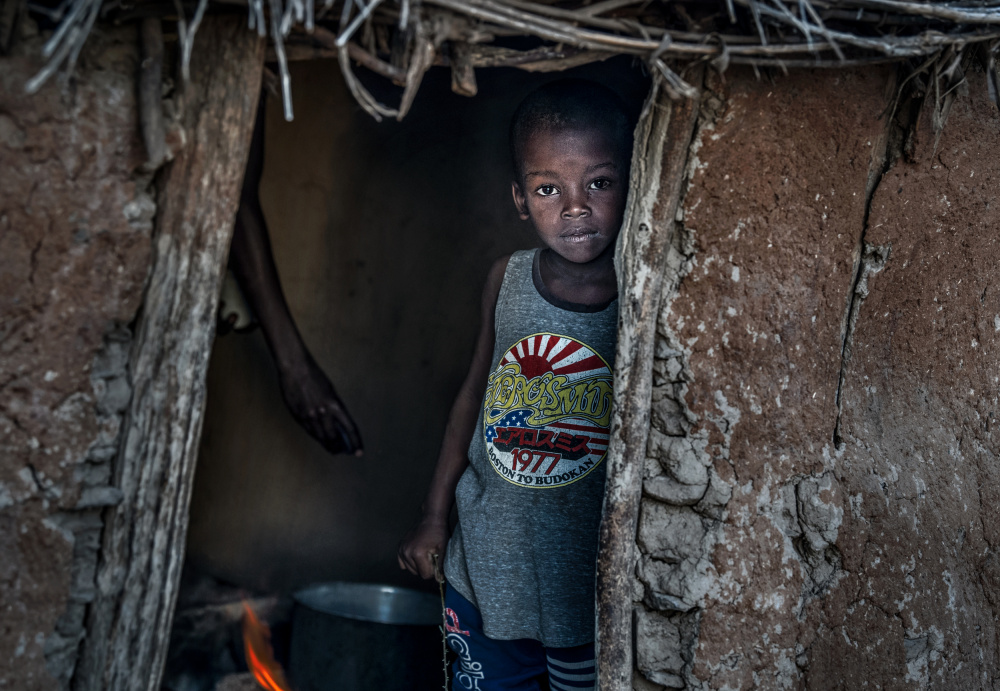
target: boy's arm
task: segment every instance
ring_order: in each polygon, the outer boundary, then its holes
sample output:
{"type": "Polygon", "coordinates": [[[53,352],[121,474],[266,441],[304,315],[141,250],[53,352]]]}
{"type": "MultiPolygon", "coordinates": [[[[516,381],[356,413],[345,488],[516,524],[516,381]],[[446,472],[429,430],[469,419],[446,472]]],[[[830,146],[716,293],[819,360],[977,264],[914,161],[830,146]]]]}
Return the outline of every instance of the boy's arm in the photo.
{"type": "Polygon", "coordinates": [[[509,258],[509,254],[497,260],[491,268],[483,291],[480,328],[470,368],[451,409],[437,464],[428,493],[422,507],[422,517],[416,526],[403,538],[398,551],[399,566],[425,579],[436,575],[431,554],[437,554],[442,564],[448,537],[448,523],[457,484],[468,463],[467,451],[474,432],[488,377],[493,353],[495,334],[494,320],[496,303],[509,258]]]}

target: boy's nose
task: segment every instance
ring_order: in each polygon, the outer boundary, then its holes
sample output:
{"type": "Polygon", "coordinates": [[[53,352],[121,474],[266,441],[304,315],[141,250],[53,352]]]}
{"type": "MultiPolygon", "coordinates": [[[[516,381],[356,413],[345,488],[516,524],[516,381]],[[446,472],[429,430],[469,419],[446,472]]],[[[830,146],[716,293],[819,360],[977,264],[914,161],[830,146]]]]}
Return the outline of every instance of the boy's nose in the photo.
{"type": "Polygon", "coordinates": [[[571,194],[566,196],[566,203],[562,212],[562,218],[567,220],[577,218],[581,218],[590,216],[591,212],[586,202],[585,196],[571,194]]]}

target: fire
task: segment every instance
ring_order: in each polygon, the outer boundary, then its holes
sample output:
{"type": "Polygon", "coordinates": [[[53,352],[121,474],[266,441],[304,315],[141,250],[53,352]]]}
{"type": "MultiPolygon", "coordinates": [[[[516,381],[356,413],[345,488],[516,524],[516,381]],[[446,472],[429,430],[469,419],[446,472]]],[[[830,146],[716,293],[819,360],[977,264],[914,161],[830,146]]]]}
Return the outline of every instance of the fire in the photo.
{"type": "Polygon", "coordinates": [[[286,679],[282,668],[275,659],[272,646],[270,642],[270,631],[267,625],[261,622],[247,601],[243,601],[244,613],[242,628],[246,660],[255,679],[260,686],[268,691],[292,691],[291,686],[286,679]]]}

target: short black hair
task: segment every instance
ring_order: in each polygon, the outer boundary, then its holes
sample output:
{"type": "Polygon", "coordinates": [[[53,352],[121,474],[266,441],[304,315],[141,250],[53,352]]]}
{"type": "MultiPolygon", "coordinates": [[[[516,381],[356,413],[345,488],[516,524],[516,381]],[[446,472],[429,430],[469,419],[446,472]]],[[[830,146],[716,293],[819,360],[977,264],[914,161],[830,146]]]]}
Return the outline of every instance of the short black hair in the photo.
{"type": "Polygon", "coordinates": [[[512,118],[510,128],[510,150],[515,177],[520,180],[523,176],[522,168],[524,144],[535,133],[548,130],[595,128],[603,131],[609,135],[623,161],[628,162],[631,156],[633,124],[623,101],[614,91],[598,83],[582,79],[559,79],[545,84],[528,94],[519,105],[512,118]]]}

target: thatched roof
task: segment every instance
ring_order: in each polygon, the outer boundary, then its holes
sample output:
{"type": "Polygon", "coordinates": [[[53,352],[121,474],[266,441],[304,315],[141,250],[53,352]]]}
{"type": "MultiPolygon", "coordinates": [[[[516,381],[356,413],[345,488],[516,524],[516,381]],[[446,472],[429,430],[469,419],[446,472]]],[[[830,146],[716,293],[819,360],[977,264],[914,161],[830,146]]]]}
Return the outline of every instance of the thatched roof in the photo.
{"type": "Polygon", "coordinates": [[[156,0],[144,0],[128,5],[120,0],[64,0],[59,26],[44,47],[49,63],[28,86],[33,91],[61,67],[70,70],[89,31],[99,17],[118,22],[158,13],[177,22],[182,74],[186,74],[193,37],[205,12],[246,7],[250,29],[270,37],[287,119],[292,119],[288,60],[336,56],[353,96],[374,118],[405,116],[425,73],[432,65],[448,65],[453,70],[453,88],[461,94],[474,95],[476,67],[510,66],[528,70],[559,70],[618,54],[631,54],[646,62],[657,81],[676,99],[695,95],[684,76],[690,65],[704,62],[722,73],[732,64],[751,65],[755,68],[841,67],[910,60],[914,72],[930,72],[939,99],[962,83],[963,60],[977,55],[986,65],[991,98],[1000,106],[1000,77],[995,59],[1000,48],[1000,1],[972,0],[954,3],[884,0],[320,0],[222,0],[218,3],[199,0],[186,6],[175,0],[172,7],[156,0]],[[354,75],[358,64],[404,87],[398,105],[381,104],[354,75]]]}

